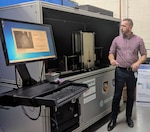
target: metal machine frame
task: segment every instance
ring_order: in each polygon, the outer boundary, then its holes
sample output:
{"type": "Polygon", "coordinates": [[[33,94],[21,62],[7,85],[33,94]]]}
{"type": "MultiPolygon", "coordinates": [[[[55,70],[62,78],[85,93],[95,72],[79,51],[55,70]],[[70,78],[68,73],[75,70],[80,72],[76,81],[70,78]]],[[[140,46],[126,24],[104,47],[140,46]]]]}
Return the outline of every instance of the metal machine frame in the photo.
{"type": "MultiPolygon", "coordinates": [[[[80,126],[76,129],[73,131],[81,131],[93,124],[100,119],[109,113],[111,109],[111,102],[113,94],[114,72],[115,67],[107,67],[101,69],[92,71],[85,73],[73,76],[62,78],[65,80],[70,80],[81,83],[85,83],[89,85],[90,89],[79,98],[79,102],[81,105],[81,110],[80,123],[79,121],[80,126]]],[[[62,6],[46,3],[48,2],[35,1],[33,2],[29,2],[7,7],[0,8],[0,13],[1,11],[0,17],[19,20],[32,22],[43,23],[43,8],[45,8],[63,12],[67,12],[71,14],[75,14],[78,15],[91,17],[99,19],[102,19],[110,21],[114,21],[119,22],[120,20],[112,17],[86,11],[78,9],[62,6]]],[[[46,107],[42,108],[43,113],[40,118],[43,120],[41,121],[35,121],[34,124],[40,124],[41,129],[30,126],[32,131],[41,132],[41,130],[43,130],[42,132],[49,132],[51,131],[50,124],[50,108],[46,107]]],[[[2,51],[0,53],[1,59],[2,57],[2,62],[0,66],[1,71],[0,72],[0,81],[7,82],[15,82],[14,70],[14,66],[6,67],[2,51]]],[[[41,72],[42,66],[42,62],[35,62],[37,63],[32,63],[27,65],[29,69],[29,71],[33,78],[35,78],[38,82],[41,72]]],[[[22,123],[24,123],[24,127],[28,127],[28,120],[26,120],[23,114],[19,114],[18,120],[22,120],[18,124],[13,123],[13,125],[17,125],[18,126],[22,123]]],[[[4,120],[10,122],[6,125],[0,123],[0,126],[4,125],[5,127],[10,128],[11,132],[13,132],[13,127],[11,125],[13,118],[10,119],[10,117],[6,116],[7,120],[4,120]]],[[[17,108],[10,108],[10,114],[9,116],[13,114],[13,115],[18,113],[17,111],[21,112],[19,107],[15,107],[17,108]]],[[[2,111],[3,115],[8,115],[8,111],[4,109],[0,109],[0,111],[2,111]]],[[[14,131],[16,132],[20,132],[20,130],[15,129],[14,131]]],[[[21,132],[27,132],[26,128],[21,132]]],[[[0,45],[0,51],[2,48],[0,45]]],[[[0,118],[0,122],[2,121],[0,118]]]]}

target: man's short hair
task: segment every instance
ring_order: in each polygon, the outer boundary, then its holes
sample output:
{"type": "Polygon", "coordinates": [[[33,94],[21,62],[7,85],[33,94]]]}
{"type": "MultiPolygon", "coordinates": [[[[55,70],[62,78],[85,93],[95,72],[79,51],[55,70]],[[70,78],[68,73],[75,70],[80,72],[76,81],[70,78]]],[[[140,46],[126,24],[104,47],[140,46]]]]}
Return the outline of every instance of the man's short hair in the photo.
{"type": "Polygon", "coordinates": [[[128,21],[129,25],[132,26],[133,26],[133,22],[132,19],[128,18],[124,18],[126,19],[123,19],[123,21],[128,21]]]}

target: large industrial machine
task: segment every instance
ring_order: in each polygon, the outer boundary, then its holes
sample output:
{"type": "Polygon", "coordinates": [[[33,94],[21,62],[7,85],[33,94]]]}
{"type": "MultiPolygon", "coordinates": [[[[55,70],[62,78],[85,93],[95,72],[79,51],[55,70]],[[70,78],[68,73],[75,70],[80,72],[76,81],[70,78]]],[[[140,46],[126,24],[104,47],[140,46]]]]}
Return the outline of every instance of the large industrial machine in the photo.
{"type": "Polygon", "coordinates": [[[52,28],[48,25],[38,24],[26,22],[16,21],[8,19],[0,19],[0,30],[1,40],[6,61],[6,65],[15,65],[15,70],[17,70],[22,80],[22,86],[20,87],[16,83],[18,89],[13,90],[6,92],[1,93],[0,98],[0,105],[5,106],[16,106],[20,105],[27,106],[41,107],[43,105],[51,108],[51,113],[50,117],[56,122],[51,122],[51,131],[70,131],[79,126],[80,107],[78,100],[79,96],[89,87],[84,84],[71,83],[70,81],[64,81],[59,84],[54,84],[51,82],[47,82],[43,81],[37,82],[33,79],[31,77],[25,64],[31,61],[37,61],[47,59],[51,59],[56,58],[55,44],[54,44],[52,28]],[[59,116],[62,116],[65,111],[67,112],[67,116],[59,119],[59,116]],[[57,110],[54,110],[56,106],[57,110]]]}
{"type": "Polygon", "coordinates": [[[78,9],[49,4],[50,3],[39,1],[34,1],[7,7],[1,8],[0,7],[1,27],[0,55],[2,59],[0,75],[0,117],[0,130],[11,132],[24,132],[28,131],[45,132],[82,131],[109,113],[111,109],[111,104],[114,88],[114,67],[109,66],[108,53],[111,42],[115,36],[119,35],[119,29],[118,25],[120,20],[112,17],[78,9]],[[12,122],[15,117],[16,122],[12,122]],[[14,15],[17,11],[18,15],[14,15]],[[32,113],[30,109],[34,109],[32,113]]]}

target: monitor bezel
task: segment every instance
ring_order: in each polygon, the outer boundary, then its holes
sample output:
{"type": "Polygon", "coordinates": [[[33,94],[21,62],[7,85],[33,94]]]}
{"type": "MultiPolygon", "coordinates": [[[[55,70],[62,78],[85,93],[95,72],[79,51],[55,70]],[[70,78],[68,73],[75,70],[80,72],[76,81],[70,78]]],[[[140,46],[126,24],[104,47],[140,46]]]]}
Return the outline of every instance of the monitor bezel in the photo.
{"type": "MultiPolygon", "coordinates": [[[[44,24],[29,22],[18,20],[8,19],[4,18],[0,18],[0,37],[3,49],[5,60],[7,66],[14,65],[25,64],[31,62],[41,61],[51,59],[55,59],[57,58],[57,54],[56,49],[54,38],[52,27],[52,26],[48,24],[44,24]],[[53,58],[50,54],[50,56],[46,56],[45,58],[40,57],[42,58],[33,58],[29,60],[24,60],[17,62],[18,61],[14,62],[10,62],[8,55],[9,54],[7,50],[5,38],[3,30],[3,21],[15,22],[20,23],[35,25],[43,26],[49,28],[49,29],[51,40],[53,44],[53,50],[54,54],[53,58]]],[[[46,31],[46,35],[47,34],[49,33],[45,30],[42,31],[46,31]]],[[[10,27],[13,28],[15,27],[10,27]]]]}

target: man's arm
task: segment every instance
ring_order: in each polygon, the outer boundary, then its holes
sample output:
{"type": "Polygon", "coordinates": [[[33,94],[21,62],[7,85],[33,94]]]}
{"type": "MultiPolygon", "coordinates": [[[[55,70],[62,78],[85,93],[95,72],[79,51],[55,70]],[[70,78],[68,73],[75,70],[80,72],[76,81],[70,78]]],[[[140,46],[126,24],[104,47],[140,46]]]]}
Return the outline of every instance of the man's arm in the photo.
{"type": "Polygon", "coordinates": [[[144,63],[146,61],[147,57],[147,55],[142,55],[138,61],[136,61],[140,64],[144,63]]]}
{"type": "Polygon", "coordinates": [[[108,57],[109,60],[111,65],[116,66],[120,65],[119,64],[115,59],[114,55],[110,53],[108,57]]]}
{"type": "Polygon", "coordinates": [[[144,63],[147,57],[147,55],[142,55],[138,61],[133,64],[132,63],[132,67],[131,65],[133,71],[137,71],[140,65],[140,64],[144,63]]]}

